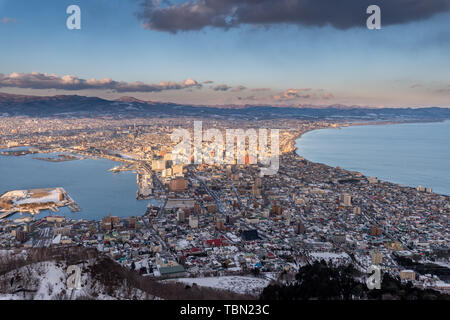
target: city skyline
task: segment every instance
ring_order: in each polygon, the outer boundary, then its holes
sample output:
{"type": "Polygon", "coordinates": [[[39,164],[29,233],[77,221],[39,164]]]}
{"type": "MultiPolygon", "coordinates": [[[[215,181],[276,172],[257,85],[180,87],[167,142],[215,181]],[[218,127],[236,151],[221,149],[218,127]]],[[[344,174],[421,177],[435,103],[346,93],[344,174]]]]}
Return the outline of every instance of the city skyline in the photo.
{"type": "Polygon", "coordinates": [[[382,30],[370,30],[366,28],[366,2],[345,1],[340,8],[317,9],[306,18],[300,13],[309,8],[310,1],[292,1],[294,17],[288,14],[287,1],[280,2],[277,12],[258,16],[259,8],[270,9],[268,1],[176,1],[170,4],[147,1],[48,1],[39,3],[1,0],[0,5],[0,32],[5,50],[0,55],[0,92],[39,95],[74,94],[114,99],[127,95],[146,100],[193,104],[333,105],[338,104],[378,107],[401,107],[432,106],[449,107],[450,79],[447,61],[450,50],[448,0],[428,1],[426,5],[418,1],[398,1],[395,5],[384,1],[375,1],[381,8],[382,30]],[[74,4],[81,8],[81,30],[67,30],[67,7],[74,4]],[[254,16],[243,14],[248,10],[254,16]]]}

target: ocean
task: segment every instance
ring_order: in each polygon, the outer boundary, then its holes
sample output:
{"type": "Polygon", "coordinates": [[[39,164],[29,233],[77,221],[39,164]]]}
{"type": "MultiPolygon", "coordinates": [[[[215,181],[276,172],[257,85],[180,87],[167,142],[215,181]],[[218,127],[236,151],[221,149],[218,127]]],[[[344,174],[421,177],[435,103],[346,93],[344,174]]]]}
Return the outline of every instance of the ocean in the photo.
{"type": "Polygon", "coordinates": [[[397,124],[381,125],[369,125],[346,127],[339,129],[325,129],[310,131],[296,141],[297,154],[313,162],[322,163],[335,167],[339,166],[347,170],[358,171],[367,176],[375,176],[382,180],[413,187],[420,185],[432,188],[435,193],[450,195],[450,121],[443,122],[397,124]]]}

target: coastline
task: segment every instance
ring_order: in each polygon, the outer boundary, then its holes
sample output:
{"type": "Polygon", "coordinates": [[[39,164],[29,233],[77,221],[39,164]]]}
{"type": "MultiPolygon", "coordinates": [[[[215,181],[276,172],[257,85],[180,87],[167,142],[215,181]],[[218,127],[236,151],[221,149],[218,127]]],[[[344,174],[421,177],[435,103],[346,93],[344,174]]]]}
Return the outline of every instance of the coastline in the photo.
{"type": "MultiPolygon", "coordinates": [[[[82,210],[74,210],[67,206],[57,215],[64,216],[67,220],[82,221],[100,221],[104,216],[97,215],[98,207],[95,203],[98,200],[93,200],[90,202],[83,202],[83,198],[86,198],[86,192],[80,193],[86,187],[77,187],[75,183],[75,190],[71,189],[71,195],[66,197],[75,203],[74,197],[82,210]],[[78,211],[83,211],[79,215],[78,211]]],[[[81,160],[92,160],[95,162],[106,160],[112,164],[106,163],[103,167],[106,169],[98,171],[100,175],[120,177],[121,175],[114,175],[109,170],[115,165],[122,165],[125,163],[105,157],[89,157],[80,153],[74,153],[70,153],[77,156],[81,160]]],[[[44,219],[48,216],[56,216],[56,211],[48,210],[43,208],[40,215],[33,215],[26,212],[21,212],[25,215],[19,217],[18,215],[8,217],[8,220],[12,221],[26,217],[37,219],[44,219]]],[[[28,155],[29,160],[37,163],[39,167],[41,162],[47,167],[52,169],[55,164],[77,162],[75,161],[51,161],[39,159],[35,159],[32,155],[28,155]]],[[[137,205],[137,210],[121,208],[121,211],[130,211],[130,216],[139,216],[143,214],[148,203],[144,200],[141,205],[137,205]]],[[[49,183],[45,182],[33,184],[38,188],[49,188],[56,185],[68,190],[70,189],[65,182],[49,183]]],[[[126,189],[131,194],[135,195],[135,176],[133,173],[130,178],[125,180],[130,181],[131,189],[126,189]]],[[[9,188],[5,186],[1,191],[7,192],[22,189],[20,186],[13,186],[9,188]]],[[[134,196],[126,199],[131,199],[128,203],[132,206],[135,201],[138,202],[134,196]]],[[[104,209],[105,217],[110,209],[104,209]]],[[[127,215],[118,215],[125,218],[127,215]]],[[[23,190],[32,187],[24,187],[23,190]]],[[[127,174],[122,176],[123,177],[129,176],[127,174]]],[[[104,201],[105,205],[109,202],[104,201]]]]}
{"type": "MultiPolygon", "coordinates": [[[[301,155],[295,143],[302,138],[304,134],[315,131],[327,129],[340,129],[344,127],[360,127],[368,125],[389,125],[408,124],[431,123],[442,123],[450,120],[449,118],[444,120],[436,121],[399,121],[401,122],[393,121],[388,121],[384,122],[380,121],[367,123],[345,123],[339,124],[335,127],[329,127],[315,128],[301,133],[297,135],[294,139],[293,154],[297,157],[304,159],[312,163],[323,165],[333,168],[339,167],[346,171],[353,172],[357,171],[364,176],[371,176],[362,171],[353,170],[345,168],[342,165],[334,166],[324,162],[313,161],[301,155]]],[[[398,182],[393,181],[389,179],[378,179],[381,181],[387,182],[396,185],[400,187],[415,188],[415,187],[410,185],[398,182]]],[[[442,193],[438,193],[433,190],[433,193],[447,197],[450,197],[450,194],[442,193]]]]}
{"type": "MultiPolygon", "coordinates": [[[[340,129],[343,127],[352,127],[372,125],[393,125],[404,124],[427,123],[441,123],[446,121],[450,121],[450,119],[446,119],[444,120],[422,120],[400,121],[384,121],[362,122],[354,122],[356,123],[349,122],[335,123],[335,127],[324,127],[314,128],[297,134],[293,136],[293,141],[289,142],[292,146],[293,152],[297,154],[297,148],[295,145],[297,140],[301,138],[305,134],[314,131],[328,129],[340,129]]],[[[290,152],[292,151],[287,151],[290,152]]]]}

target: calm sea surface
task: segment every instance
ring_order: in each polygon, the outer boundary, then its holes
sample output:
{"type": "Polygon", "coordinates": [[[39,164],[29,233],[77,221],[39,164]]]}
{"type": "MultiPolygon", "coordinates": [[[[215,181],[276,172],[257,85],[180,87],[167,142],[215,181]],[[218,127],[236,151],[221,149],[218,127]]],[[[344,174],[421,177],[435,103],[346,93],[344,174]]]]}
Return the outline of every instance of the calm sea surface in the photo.
{"type": "MultiPolygon", "coordinates": [[[[20,156],[6,156],[0,155],[0,194],[10,190],[40,188],[63,187],[78,204],[83,211],[72,213],[66,206],[53,215],[63,215],[69,218],[93,220],[98,220],[110,213],[119,217],[143,215],[149,202],[136,200],[137,187],[135,174],[131,172],[122,172],[115,175],[107,170],[119,164],[109,160],[101,159],[97,160],[87,159],[62,162],[51,162],[33,159],[33,157],[40,156],[47,157],[54,154],[37,155],[39,154],[20,156]]],[[[51,213],[43,210],[37,217],[43,217],[51,213]]],[[[17,218],[22,216],[18,213],[11,218],[17,218]]]]}
{"type": "Polygon", "coordinates": [[[308,132],[296,141],[297,153],[310,161],[322,163],[332,166],[339,166],[345,169],[358,171],[367,176],[375,176],[382,180],[414,187],[420,185],[432,188],[435,193],[450,195],[450,121],[436,123],[424,123],[385,125],[374,125],[347,127],[340,129],[325,129],[308,132]]]}

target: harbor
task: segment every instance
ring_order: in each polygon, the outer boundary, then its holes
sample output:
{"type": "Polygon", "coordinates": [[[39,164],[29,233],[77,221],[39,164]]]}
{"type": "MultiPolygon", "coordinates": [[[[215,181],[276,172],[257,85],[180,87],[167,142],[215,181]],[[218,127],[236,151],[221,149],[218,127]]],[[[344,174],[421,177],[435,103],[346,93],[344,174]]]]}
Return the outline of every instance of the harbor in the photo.
{"type": "Polygon", "coordinates": [[[68,207],[73,212],[79,212],[80,208],[76,202],[71,198],[64,188],[59,187],[57,188],[46,188],[38,189],[18,190],[8,191],[0,196],[0,219],[4,219],[18,212],[21,214],[26,213],[30,214],[32,216],[37,215],[44,210],[48,210],[54,213],[59,212],[60,207],[68,207]]]}

